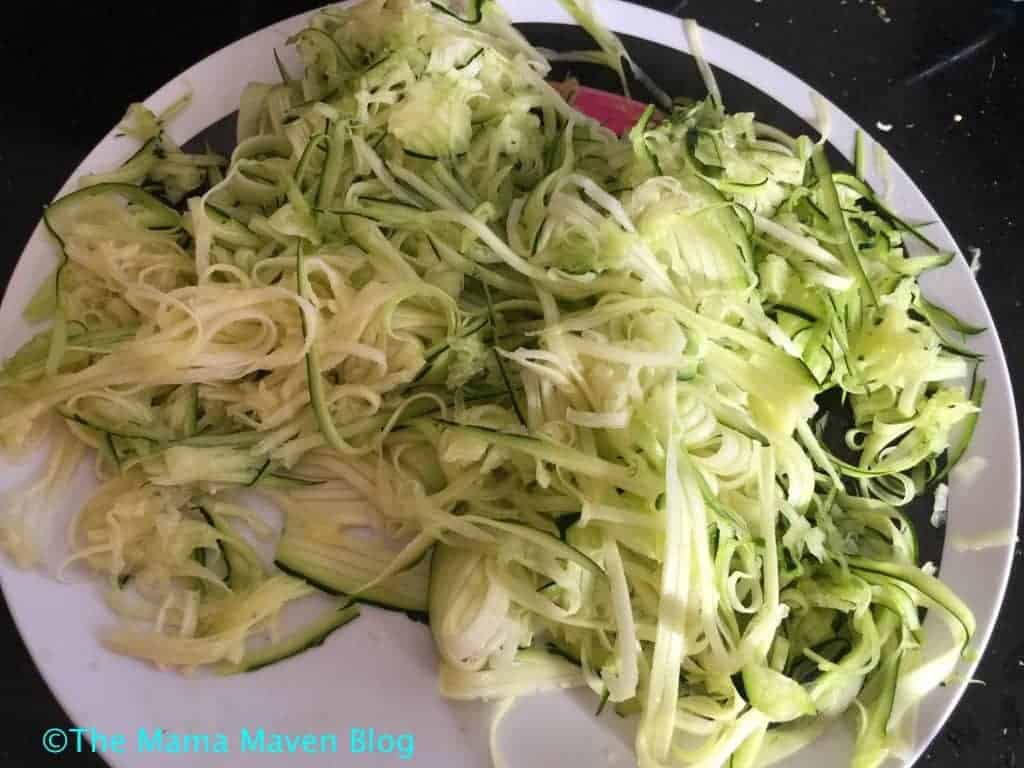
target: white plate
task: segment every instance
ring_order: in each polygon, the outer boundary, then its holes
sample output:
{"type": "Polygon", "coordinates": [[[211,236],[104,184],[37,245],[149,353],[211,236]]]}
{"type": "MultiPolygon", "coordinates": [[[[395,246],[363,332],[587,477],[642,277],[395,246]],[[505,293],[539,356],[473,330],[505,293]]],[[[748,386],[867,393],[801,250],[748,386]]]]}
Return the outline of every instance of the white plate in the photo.
{"type": "MultiPolygon", "coordinates": [[[[74,722],[99,734],[128,736],[123,752],[104,755],[112,767],[189,765],[195,768],[281,764],[280,755],[240,754],[240,730],[337,735],[337,755],[295,754],[286,759],[294,766],[393,765],[401,761],[396,753],[350,755],[350,728],[375,728],[377,733],[413,733],[416,765],[452,768],[486,765],[486,705],[451,705],[437,698],[434,657],[428,630],[402,616],[368,609],[358,625],[333,635],[324,647],[255,674],[223,679],[186,679],[107,652],[97,642],[97,630],[112,620],[94,585],[60,585],[42,573],[16,571],[5,562],[0,567],[4,594],[35,662],[74,722]],[[137,728],[159,728],[178,733],[227,734],[229,754],[158,755],[138,753],[137,728]]],[[[950,538],[1017,526],[1020,465],[1014,405],[1005,360],[984,301],[962,257],[925,280],[929,295],[968,319],[992,329],[977,340],[976,349],[986,354],[987,399],[969,455],[985,457],[988,466],[970,488],[951,488],[950,517],[941,576],[970,606],[979,621],[975,647],[982,649],[990,636],[1007,582],[1013,548],[1003,547],[979,553],[962,553],[950,546],[950,538]]],[[[591,695],[559,692],[522,703],[507,719],[502,739],[513,766],[633,765],[630,726],[608,713],[595,724],[591,695]]],[[[250,80],[274,81],[277,77],[270,51],[303,26],[306,16],[298,16],[253,34],[215,53],[155,93],[146,103],[158,111],[189,90],[194,94],[192,105],[173,125],[172,136],[182,142],[236,109],[241,88],[250,80]]],[[[810,88],[794,76],[745,47],[706,30],[704,37],[708,60],[770,95],[798,115],[811,117],[810,88]]],[[[0,313],[3,357],[12,353],[31,334],[18,313],[54,263],[54,247],[38,226],[13,274],[0,313]]],[[[683,51],[687,49],[678,19],[615,0],[598,0],[599,14],[612,29],[683,51]]],[[[941,726],[963,691],[963,682],[932,693],[921,710],[914,751],[915,758],[941,726]]],[[[938,221],[938,215],[901,168],[893,168],[891,196],[897,210],[919,220],[938,221]]],[[[90,154],[61,191],[69,191],[80,173],[109,169],[124,160],[130,148],[112,132],[90,154]]],[[[553,0],[508,0],[506,7],[515,22],[570,22],[553,0]]],[[[845,765],[848,748],[840,728],[828,740],[790,762],[791,766],[845,765]]],[[[857,126],[847,115],[833,109],[833,142],[848,155],[857,126]]],[[[13,487],[27,469],[0,464],[0,488],[13,487]]],[[[947,228],[938,223],[928,233],[944,248],[956,248],[947,228]]],[[[80,499],[90,484],[84,471],[71,498],[80,499]]]]}

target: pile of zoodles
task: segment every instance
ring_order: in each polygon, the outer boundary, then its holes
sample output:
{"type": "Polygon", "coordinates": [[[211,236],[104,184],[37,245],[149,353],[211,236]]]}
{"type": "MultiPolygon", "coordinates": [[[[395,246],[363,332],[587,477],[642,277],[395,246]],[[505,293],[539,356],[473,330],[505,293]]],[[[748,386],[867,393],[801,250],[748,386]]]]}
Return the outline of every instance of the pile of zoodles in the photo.
{"type": "Polygon", "coordinates": [[[901,727],[915,702],[951,675],[975,628],[971,612],[919,562],[914,529],[900,507],[938,487],[967,444],[984,389],[962,337],[977,332],[922,296],[917,276],[952,259],[890,209],[864,178],[862,151],[853,174],[832,169],[823,144],[725,111],[712,72],[698,55],[708,98],[669,100],[584,7],[564,0],[600,46],[584,58],[637,74],[658,100],[623,138],[579,112],[546,79],[551,66],[490,2],[462,14],[423,0],[368,0],[356,6],[320,10],[294,38],[305,72],[248,88],[241,97],[237,146],[229,158],[184,152],[163,130],[182,103],[160,115],[134,104],[120,127],[140,148],[120,169],[90,177],[45,210],[60,262],[25,310],[42,330],[3,365],[0,381],[0,443],[12,454],[49,440],[51,462],[0,517],[0,545],[26,568],[42,562],[45,495],[59,493],[79,463],[94,451],[99,486],[73,519],[66,567],[83,567],[106,580],[109,605],[122,621],[103,636],[110,649],[173,668],[257,669],[315,644],[371,603],[428,620],[440,659],[440,692],[451,698],[506,699],[556,687],[588,686],[602,705],[637,718],[636,752],[640,766],[762,766],[810,743],[833,717],[852,712],[856,767],[876,766],[901,748],[901,727]],[[338,596],[336,605],[313,625],[288,634],[278,627],[281,607],[321,590],[338,596]],[[273,565],[252,544],[272,530],[249,502],[258,495],[285,510],[273,565]],[[950,636],[938,656],[921,656],[923,608],[934,612],[950,636]],[[839,444],[826,438],[828,392],[851,424],[839,444]]]}

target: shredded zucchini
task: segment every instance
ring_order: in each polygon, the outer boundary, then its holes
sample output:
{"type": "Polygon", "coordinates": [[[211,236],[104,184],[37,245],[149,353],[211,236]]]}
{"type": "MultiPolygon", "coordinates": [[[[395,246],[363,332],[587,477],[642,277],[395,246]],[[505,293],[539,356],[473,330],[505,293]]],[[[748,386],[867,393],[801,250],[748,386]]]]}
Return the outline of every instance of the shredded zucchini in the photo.
{"type": "MultiPolygon", "coordinates": [[[[39,561],[39,492],[61,488],[89,446],[102,484],[74,519],[68,560],[110,580],[110,604],[125,621],[103,635],[111,649],[168,666],[252,670],[315,645],[359,611],[331,612],[300,633],[277,637],[281,606],[321,590],[428,618],[441,661],[440,691],[451,698],[509,699],[556,687],[583,686],[637,720],[636,752],[641,766],[764,766],[813,741],[827,719],[855,707],[862,715],[852,766],[877,767],[899,745],[893,733],[915,703],[952,673],[975,628],[969,608],[918,564],[915,531],[898,507],[938,486],[966,449],[985,389],[963,336],[981,331],[923,298],[917,276],[950,260],[887,207],[864,181],[861,142],[856,176],[832,169],[822,146],[727,111],[692,22],[685,29],[710,95],[704,99],[659,97],[624,138],[575,110],[548,81],[549,62],[513,28],[496,3],[477,2],[462,13],[424,0],[367,0],[359,5],[321,9],[291,42],[304,60],[303,76],[249,86],[240,102],[238,145],[226,163],[215,154],[187,155],[167,141],[161,117],[133,104],[122,127],[141,147],[123,164],[46,209],[60,264],[28,305],[27,317],[52,323],[5,363],[0,378],[0,445],[10,453],[26,450],[53,420],[63,423],[49,469],[0,518],[0,545],[25,567],[39,561]],[[271,532],[247,503],[254,493],[281,506],[287,517],[273,568],[249,541],[271,532]],[[921,659],[921,608],[941,614],[953,640],[938,659],[921,659]],[[839,416],[849,429],[835,441],[825,422],[839,416]],[[822,394],[832,392],[843,414],[822,411],[822,394]]],[[[601,48],[589,58],[646,77],[584,3],[565,2],[601,48]]]]}

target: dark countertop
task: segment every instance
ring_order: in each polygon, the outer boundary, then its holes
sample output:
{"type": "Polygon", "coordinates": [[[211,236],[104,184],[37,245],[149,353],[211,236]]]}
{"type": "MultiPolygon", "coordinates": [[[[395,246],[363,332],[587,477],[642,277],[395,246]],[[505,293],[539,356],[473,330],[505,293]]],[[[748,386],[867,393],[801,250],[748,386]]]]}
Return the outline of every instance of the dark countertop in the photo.
{"type": "MultiPolygon", "coordinates": [[[[985,26],[988,0],[683,0],[649,0],[645,4],[667,10],[684,6],[681,12],[773,59],[819,90],[863,125],[892,124],[892,130],[879,136],[935,206],[963,248],[982,247],[984,265],[978,279],[1003,339],[1014,381],[1024,381],[1024,207],[1024,145],[1020,134],[1024,113],[1024,20],[968,59],[908,88],[894,83],[968,41],[985,26]]],[[[43,207],[82,158],[119,118],[128,102],[140,100],[197,60],[242,36],[318,4],[291,0],[169,4],[19,3],[17,9],[7,9],[0,38],[0,68],[6,75],[0,95],[0,241],[5,281],[43,207]]],[[[968,761],[978,768],[1013,768],[1024,760],[1024,615],[1015,611],[1024,587],[1024,567],[1015,567],[1007,604],[976,676],[986,684],[972,685],[949,723],[927,752],[922,764],[944,768],[968,761]]],[[[0,600],[0,657],[6,661],[0,691],[0,764],[16,768],[57,760],[43,754],[39,740],[46,727],[71,727],[29,659],[6,608],[0,600]]],[[[61,765],[100,768],[104,763],[93,756],[65,755],[61,765]]],[[[1012,8],[1012,0],[998,0],[992,4],[1012,8]]]]}

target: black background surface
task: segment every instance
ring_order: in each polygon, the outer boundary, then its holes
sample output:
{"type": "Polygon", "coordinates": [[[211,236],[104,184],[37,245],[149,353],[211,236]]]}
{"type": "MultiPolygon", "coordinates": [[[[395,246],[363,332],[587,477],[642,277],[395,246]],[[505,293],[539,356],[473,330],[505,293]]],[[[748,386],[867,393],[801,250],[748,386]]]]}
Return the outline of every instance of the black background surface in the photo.
{"type": "MultiPolygon", "coordinates": [[[[887,134],[871,128],[931,200],[963,249],[973,245],[984,249],[979,280],[1006,349],[1014,382],[1024,380],[1024,182],[1024,19],[969,58],[911,87],[898,82],[968,42],[990,22],[988,0],[689,0],[681,10],[674,0],[648,0],[645,5],[697,18],[703,24],[768,56],[819,90],[863,125],[892,124],[887,134]]],[[[284,0],[173,4],[20,3],[0,16],[0,254],[2,280],[6,281],[43,207],[85,155],[121,116],[127,102],[140,100],[199,59],[242,36],[317,4],[284,0]]],[[[974,768],[1013,768],[1024,763],[1024,616],[1018,612],[1024,581],[1019,549],[1007,604],[976,676],[986,683],[971,686],[954,715],[921,763],[942,768],[967,762],[974,768]]],[[[48,727],[72,727],[29,659],[4,603],[0,603],[0,765],[14,767],[56,764],[100,768],[104,762],[92,755],[46,756],[39,742],[48,727]]],[[[700,95],[699,84],[692,72],[659,72],[652,73],[684,84],[692,95],[700,95]]],[[[742,87],[726,82],[725,97],[733,109],[749,108],[742,87]]]]}

